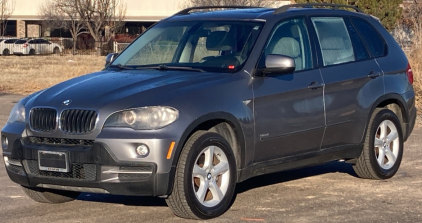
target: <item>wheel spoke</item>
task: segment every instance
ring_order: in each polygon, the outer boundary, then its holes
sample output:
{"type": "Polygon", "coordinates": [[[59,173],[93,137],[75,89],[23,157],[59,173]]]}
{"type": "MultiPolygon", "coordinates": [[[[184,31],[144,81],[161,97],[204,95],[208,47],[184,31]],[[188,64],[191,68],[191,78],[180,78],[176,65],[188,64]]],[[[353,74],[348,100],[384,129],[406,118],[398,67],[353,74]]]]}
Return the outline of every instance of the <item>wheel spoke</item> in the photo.
{"type": "Polygon", "coordinates": [[[383,166],[384,164],[385,154],[384,150],[380,148],[379,151],[379,152],[378,156],[377,161],[380,166],[383,166]]]}
{"type": "Polygon", "coordinates": [[[221,201],[222,200],[224,195],[223,194],[219,187],[218,186],[215,180],[213,179],[211,179],[210,184],[209,190],[210,190],[213,196],[213,198],[219,201],[221,201]]]}
{"type": "Polygon", "coordinates": [[[393,141],[398,138],[398,132],[396,131],[391,131],[389,135],[387,137],[387,142],[388,144],[392,142],[393,141]]]}
{"type": "Polygon", "coordinates": [[[390,162],[394,163],[393,164],[395,163],[397,158],[396,157],[390,149],[389,148],[386,150],[386,154],[385,154],[389,161],[390,162]]]}
{"type": "Polygon", "coordinates": [[[214,170],[213,175],[216,176],[220,175],[224,173],[229,170],[229,166],[228,162],[223,161],[219,161],[221,162],[219,163],[215,166],[214,165],[214,170]]]}
{"type": "Polygon", "coordinates": [[[196,193],[199,201],[202,203],[204,202],[206,194],[209,188],[209,182],[206,180],[201,180],[201,183],[199,188],[197,192],[196,193]]]}
{"type": "Polygon", "coordinates": [[[380,138],[383,139],[386,137],[387,131],[387,125],[386,121],[385,121],[381,123],[380,126],[380,132],[381,130],[380,134],[380,138]]]}
{"type": "Polygon", "coordinates": [[[381,148],[383,145],[383,141],[380,139],[375,137],[374,144],[375,147],[377,147],[381,148]]]}
{"type": "Polygon", "coordinates": [[[214,150],[214,146],[209,146],[207,150],[204,153],[205,155],[204,168],[212,168],[213,166],[213,162],[214,150]]]}
{"type": "Polygon", "coordinates": [[[196,164],[194,166],[193,173],[193,177],[197,177],[202,179],[202,180],[206,178],[206,171],[202,168],[196,164]]]}

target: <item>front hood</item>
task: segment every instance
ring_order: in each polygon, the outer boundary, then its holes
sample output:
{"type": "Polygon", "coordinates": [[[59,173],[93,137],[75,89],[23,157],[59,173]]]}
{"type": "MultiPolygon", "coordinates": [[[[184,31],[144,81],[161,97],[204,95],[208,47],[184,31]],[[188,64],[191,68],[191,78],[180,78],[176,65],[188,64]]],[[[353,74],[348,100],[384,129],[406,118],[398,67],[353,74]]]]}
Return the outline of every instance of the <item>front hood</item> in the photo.
{"type": "Polygon", "coordinates": [[[123,71],[103,71],[75,78],[64,82],[47,89],[31,99],[30,107],[43,106],[62,108],[68,107],[94,109],[99,110],[105,106],[112,105],[116,110],[131,107],[142,106],[142,101],[148,105],[147,100],[151,105],[151,95],[154,97],[154,101],[161,102],[165,98],[174,97],[174,93],[184,87],[201,84],[231,76],[229,74],[213,73],[203,73],[184,71],[132,70],[127,70],[123,71]],[[72,101],[69,105],[63,105],[66,100],[72,101]],[[146,94],[144,93],[153,91],[154,94],[146,94]]]}

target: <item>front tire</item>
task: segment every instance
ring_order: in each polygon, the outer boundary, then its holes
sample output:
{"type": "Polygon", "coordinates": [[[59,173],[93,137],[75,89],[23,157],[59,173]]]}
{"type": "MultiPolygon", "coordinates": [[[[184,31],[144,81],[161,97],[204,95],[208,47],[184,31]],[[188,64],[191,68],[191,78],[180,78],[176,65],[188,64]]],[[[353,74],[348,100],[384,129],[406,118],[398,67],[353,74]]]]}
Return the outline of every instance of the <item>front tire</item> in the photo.
{"type": "Polygon", "coordinates": [[[53,190],[48,190],[41,188],[37,188],[21,186],[26,195],[36,202],[44,203],[55,204],[73,201],[74,200],[80,195],[80,192],[67,191],[53,190]]]}
{"type": "Polygon", "coordinates": [[[177,167],[172,194],[165,200],[168,205],[177,216],[185,218],[198,219],[208,219],[220,216],[227,211],[231,204],[235,190],[236,178],[236,165],[234,156],[231,148],[228,142],[220,135],[214,132],[198,131],[191,136],[186,143],[180,156],[177,167]]]}
{"type": "Polygon", "coordinates": [[[376,108],[370,120],[366,134],[364,146],[362,153],[353,168],[358,176],[362,178],[383,180],[393,177],[400,167],[403,153],[403,135],[400,120],[394,112],[388,109],[382,108],[376,108]]]}

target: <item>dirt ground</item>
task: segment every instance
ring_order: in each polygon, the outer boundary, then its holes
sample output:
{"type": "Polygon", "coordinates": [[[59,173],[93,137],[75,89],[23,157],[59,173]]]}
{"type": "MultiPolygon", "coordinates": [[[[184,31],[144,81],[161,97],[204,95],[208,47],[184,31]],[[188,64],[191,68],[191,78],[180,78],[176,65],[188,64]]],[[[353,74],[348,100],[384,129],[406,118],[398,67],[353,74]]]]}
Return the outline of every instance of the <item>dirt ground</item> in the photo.
{"type": "MultiPolygon", "coordinates": [[[[352,169],[351,165],[340,162],[332,162],[322,165],[257,177],[241,183],[236,186],[237,197],[231,208],[222,216],[206,222],[367,222],[422,222],[422,163],[421,159],[422,129],[417,127],[405,145],[405,150],[401,167],[396,176],[391,179],[382,181],[358,179],[352,169]]],[[[1,222],[151,222],[203,222],[201,221],[188,221],[174,216],[163,200],[159,198],[145,197],[131,197],[95,194],[83,193],[76,201],[63,204],[53,205],[42,204],[34,202],[24,195],[20,187],[9,179],[4,168],[4,164],[1,158],[0,165],[0,216],[1,222]]],[[[0,95],[0,127],[5,124],[11,108],[22,96],[16,95],[0,95]]]]}

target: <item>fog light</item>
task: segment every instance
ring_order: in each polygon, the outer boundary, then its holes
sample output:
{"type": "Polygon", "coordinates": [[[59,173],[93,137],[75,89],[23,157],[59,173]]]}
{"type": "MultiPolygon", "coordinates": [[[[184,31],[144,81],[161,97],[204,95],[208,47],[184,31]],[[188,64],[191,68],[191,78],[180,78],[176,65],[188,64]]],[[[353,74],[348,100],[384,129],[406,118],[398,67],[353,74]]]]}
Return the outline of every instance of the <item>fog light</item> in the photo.
{"type": "Polygon", "coordinates": [[[8,158],[7,156],[4,156],[4,161],[7,167],[9,165],[8,158]]]}
{"type": "Polygon", "coordinates": [[[8,148],[8,141],[7,137],[3,136],[1,137],[2,149],[4,150],[8,148]]]}
{"type": "Polygon", "coordinates": [[[147,156],[149,154],[149,150],[148,146],[147,146],[143,144],[141,145],[139,145],[136,149],[137,154],[140,156],[147,156]]]}

